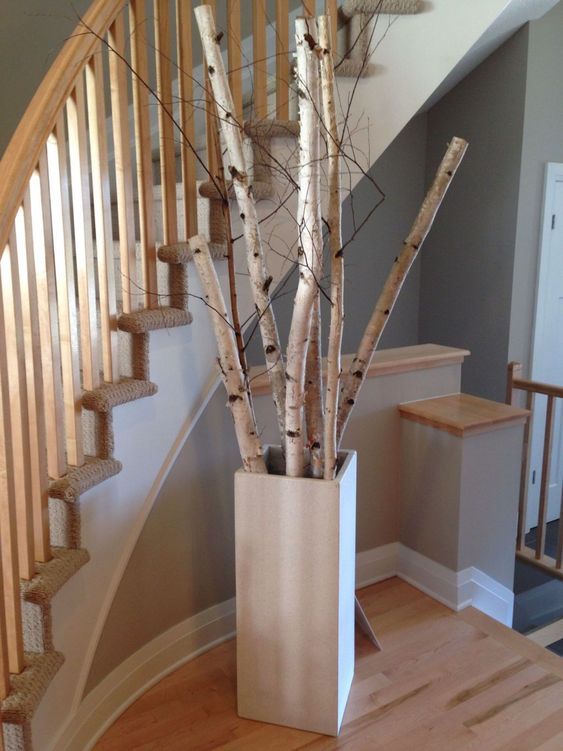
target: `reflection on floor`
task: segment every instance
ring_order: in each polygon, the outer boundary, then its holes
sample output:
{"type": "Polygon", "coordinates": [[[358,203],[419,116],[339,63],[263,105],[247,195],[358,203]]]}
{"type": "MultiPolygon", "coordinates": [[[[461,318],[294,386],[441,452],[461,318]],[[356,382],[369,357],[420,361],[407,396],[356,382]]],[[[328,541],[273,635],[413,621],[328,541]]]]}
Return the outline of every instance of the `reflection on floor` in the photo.
{"type": "MultiPolygon", "coordinates": [[[[517,559],[516,563],[514,584],[515,600],[513,628],[531,638],[542,646],[546,647],[557,654],[563,657],[563,580],[556,578],[528,563],[517,559]]],[[[548,556],[555,557],[559,530],[559,519],[547,524],[545,551],[548,556]]],[[[533,549],[537,538],[537,528],[533,528],[526,536],[526,545],[533,549]]]]}

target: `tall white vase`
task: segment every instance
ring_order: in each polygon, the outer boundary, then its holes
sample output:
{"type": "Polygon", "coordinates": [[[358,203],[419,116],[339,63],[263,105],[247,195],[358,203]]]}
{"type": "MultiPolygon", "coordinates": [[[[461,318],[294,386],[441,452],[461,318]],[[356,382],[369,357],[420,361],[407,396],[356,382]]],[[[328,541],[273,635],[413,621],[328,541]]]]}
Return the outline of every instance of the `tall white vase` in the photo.
{"type": "Polygon", "coordinates": [[[242,717],[332,735],[339,732],[354,673],[355,518],[356,514],[356,452],[342,452],[339,473],[334,481],[305,478],[291,478],[275,473],[282,460],[279,447],[267,447],[267,461],[271,475],[249,474],[240,469],[235,475],[236,590],[237,598],[237,662],[238,712],[242,717]]]}

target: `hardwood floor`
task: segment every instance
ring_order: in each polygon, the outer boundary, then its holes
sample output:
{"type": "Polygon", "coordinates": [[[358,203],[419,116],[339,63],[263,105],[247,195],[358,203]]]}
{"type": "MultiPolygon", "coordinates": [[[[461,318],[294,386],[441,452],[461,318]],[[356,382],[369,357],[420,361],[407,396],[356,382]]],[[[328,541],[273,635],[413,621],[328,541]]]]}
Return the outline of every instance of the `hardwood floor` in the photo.
{"type": "Polygon", "coordinates": [[[210,751],[217,748],[226,751],[327,751],[331,749],[403,751],[563,751],[563,660],[529,640],[472,609],[456,614],[396,577],[360,591],[360,599],[382,643],[383,651],[378,654],[362,636],[358,639],[355,677],[340,737],[332,738],[241,719],[236,716],[234,641],[230,641],[192,661],[157,684],[126,711],[95,746],[95,751],[210,751]]]}

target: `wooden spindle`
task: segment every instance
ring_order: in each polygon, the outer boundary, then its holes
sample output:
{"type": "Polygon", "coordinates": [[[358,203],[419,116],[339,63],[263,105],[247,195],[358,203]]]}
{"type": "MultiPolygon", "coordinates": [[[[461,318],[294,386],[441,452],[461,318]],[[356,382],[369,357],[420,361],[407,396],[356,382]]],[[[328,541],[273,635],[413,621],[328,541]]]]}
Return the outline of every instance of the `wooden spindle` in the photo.
{"type": "MultiPolygon", "coordinates": [[[[206,124],[207,167],[211,176],[217,177],[217,150],[215,144],[215,138],[216,126],[214,120],[217,116],[217,114],[208,73],[206,67],[205,74],[205,100],[206,124]]],[[[216,0],[210,0],[207,3],[210,7],[215,18],[216,18],[216,0]]]]}
{"type": "Polygon", "coordinates": [[[142,268],[142,287],[146,307],[153,308],[158,307],[157,262],[155,239],[152,163],[152,146],[150,126],[149,95],[147,85],[149,80],[147,50],[147,22],[145,0],[130,0],[129,10],[130,15],[131,62],[134,73],[132,77],[136,154],[138,197],[142,268]]]}
{"type": "Polygon", "coordinates": [[[96,54],[91,58],[86,67],[87,104],[88,112],[88,129],[90,144],[92,185],[96,239],[96,248],[102,352],[102,362],[104,381],[115,382],[119,380],[119,357],[113,250],[113,237],[106,129],[106,122],[102,51],[101,45],[96,54]]]}
{"type": "Polygon", "coordinates": [[[155,0],[155,47],[157,82],[157,92],[161,103],[158,107],[160,160],[162,207],[163,223],[163,238],[164,244],[173,244],[178,242],[178,231],[176,185],[176,163],[174,134],[171,65],[170,23],[169,4],[168,0],[155,0]]]}
{"type": "Polygon", "coordinates": [[[553,438],[554,416],[554,407],[555,397],[550,394],[547,398],[546,418],[543,451],[538,519],[537,536],[535,551],[535,558],[538,560],[542,558],[544,551],[546,532],[547,513],[551,463],[551,453],[553,438]]]}
{"type": "Polygon", "coordinates": [[[84,462],[79,350],[74,269],[74,250],[70,220],[69,176],[65,143],[65,133],[64,118],[59,116],[54,132],[46,143],[46,153],[53,240],[53,249],[57,296],[61,360],[65,432],[66,436],[67,463],[72,466],[81,466],[84,462]]]}
{"type": "Polygon", "coordinates": [[[325,0],[325,14],[330,17],[333,56],[336,58],[337,54],[337,41],[338,19],[338,0],[325,0]]]}
{"type": "Polygon", "coordinates": [[[67,102],[67,111],[72,201],[78,294],[82,365],[83,386],[85,390],[92,390],[100,386],[99,340],[95,292],[94,261],[90,192],[84,88],[81,76],[67,102]]]}
{"type": "Polygon", "coordinates": [[[183,190],[182,198],[183,206],[185,239],[197,234],[197,192],[195,156],[189,145],[195,146],[195,139],[193,93],[192,32],[192,8],[183,0],[176,0],[178,74],[178,80],[180,104],[179,118],[182,131],[181,146],[181,155],[183,190]]]}
{"type": "MultiPolygon", "coordinates": [[[[23,639],[20,591],[20,579],[18,557],[15,497],[12,456],[13,452],[12,431],[10,411],[10,399],[8,383],[8,365],[6,345],[6,332],[4,315],[3,284],[0,284],[0,533],[1,537],[0,554],[2,558],[4,598],[9,667],[10,673],[20,673],[24,667],[23,639]]],[[[8,244],[0,258],[0,277],[10,273],[10,268],[4,268],[11,250],[8,244]]]]}
{"type": "Polygon", "coordinates": [[[289,29],[288,25],[289,17],[289,5],[288,0],[277,0],[276,7],[276,117],[286,121],[289,117],[289,91],[290,73],[289,50],[289,29]]]}
{"type": "Polygon", "coordinates": [[[265,0],[253,0],[253,23],[252,27],[253,35],[253,86],[254,108],[254,119],[261,120],[267,118],[267,64],[266,30],[267,18],[265,4],[265,0]]]}
{"type": "MultiPolygon", "coordinates": [[[[242,124],[243,118],[242,73],[241,9],[241,0],[227,0],[227,32],[228,54],[228,77],[234,104],[234,117],[237,122],[242,124]]],[[[280,5],[280,0],[276,4],[280,5]]],[[[286,0],[281,0],[282,4],[286,0]]]]}
{"type": "Polygon", "coordinates": [[[25,233],[23,213],[20,209],[16,218],[15,228],[10,241],[10,251],[2,261],[1,285],[4,308],[5,343],[8,365],[8,388],[10,403],[12,454],[12,472],[14,480],[15,505],[16,509],[18,549],[20,577],[29,580],[35,575],[33,521],[31,499],[31,479],[29,425],[23,323],[17,256],[20,246],[25,253],[25,233]]]}
{"type": "Polygon", "coordinates": [[[46,562],[51,558],[49,530],[47,448],[40,333],[39,314],[35,269],[33,261],[33,229],[30,191],[28,187],[24,201],[25,239],[16,235],[17,257],[21,294],[22,314],[25,353],[28,411],[31,484],[31,502],[33,518],[34,550],[35,561],[46,562]]]}
{"type": "Polygon", "coordinates": [[[114,145],[120,263],[122,298],[123,311],[128,314],[142,306],[142,300],[137,275],[133,192],[133,180],[128,117],[128,100],[127,69],[123,59],[126,53],[123,15],[120,14],[108,30],[108,42],[110,46],[109,61],[113,139],[114,145]]]}
{"type": "MultiPolygon", "coordinates": [[[[531,417],[527,418],[524,429],[519,494],[519,509],[516,546],[519,551],[524,549],[525,545],[526,525],[526,521],[528,501],[528,482],[531,454],[531,443],[530,439],[531,427],[531,417]]],[[[533,408],[534,395],[531,391],[526,394],[526,408],[531,412],[533,408]]]]}
{"type": "Polygon", "coordinates": [[[563,563],[563,486],[562,488],[560,510],[559,519],[558,536],[556,552],[556,561],[555,565],[557,569],[561,570],[563,563]]]}
{"type": "Polygon", "coordinates": [[[57,312],[57,296],[53,257],[53,241],[50,221],[45,222],[44,208],[47,213],[49,208],[44,205],[40,180],[36,172],[31,178],[30,187],[31,246],[28,258],[28,266],[34,268],[37,294],[44,400],[47,440],[48,474],[55,479],[60,477],[67,471],[64,436],[61,426],[63,422],[63,407],[61,373],[61,358],[57,312]]]}
{"type": "MultiPolygon", "coordinates": [[[[10,682],[7,635],[6,620],[6,613],[4,593],[2,557],[0,554],[0,701],[4,700],[10,691],[10,682]]],[[[0,740],[3,740],[3,733],[0,732],[0,740]]],[[[2,428],[0,424],[0,437],[2,434],[2,428]]],[[[2,532],[0,528],[0,541],[2,538],[2,532]]],[[[0,455],[0,467],[3,462],[0,455]]],[[[0,404],[0,420],[2,410],[0,404]]],[[[1,723],[2,721],[0,715],[0,728],[2,727],[1,723]]],[[[0,481],[0,493],[1,491],[1,479],[0,481]]],[[[0,751],[4,748],[0,745],[0,751]]]]}

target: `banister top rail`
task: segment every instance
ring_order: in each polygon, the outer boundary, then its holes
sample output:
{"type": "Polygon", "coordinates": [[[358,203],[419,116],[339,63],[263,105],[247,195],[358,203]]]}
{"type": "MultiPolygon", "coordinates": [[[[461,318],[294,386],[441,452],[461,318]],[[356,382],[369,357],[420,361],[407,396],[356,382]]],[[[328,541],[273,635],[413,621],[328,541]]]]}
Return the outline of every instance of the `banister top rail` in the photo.
{"type": "Polygon", "coordinates": [[[57,118],[68,98],[76,81],[99,42],[98,37],[104,35],[120,11],[126,4],[127,0],[95,0],[72,35],[64,45],[31,101],[10,142],[0,163],[0,250],[0,257],[7,243],[18,210],[24,198],[28,183],[40,157],[41,151],[55,126],[57,118]],[[86,28],[91,29],[92,33],[87,32],[86,28]]]}
{"type": "Polygon", "coordinates": [[[559,386],[523,379],[515,378],[512,382],[514,388],[520,390],[542,394],[554,397],[563,398],[563,386],[559,386]]]}

